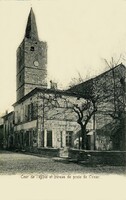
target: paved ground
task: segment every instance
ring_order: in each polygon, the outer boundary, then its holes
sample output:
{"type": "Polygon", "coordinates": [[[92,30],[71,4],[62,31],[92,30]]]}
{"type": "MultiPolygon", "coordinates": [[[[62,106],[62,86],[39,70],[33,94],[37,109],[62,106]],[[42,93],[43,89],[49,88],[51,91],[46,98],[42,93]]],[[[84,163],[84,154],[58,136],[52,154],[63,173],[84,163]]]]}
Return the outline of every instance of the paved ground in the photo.
{"type": "Polygon", "coordinates": [[[111,174],[118,174],[122,175],[126,174],[126,167],[122,166],[123,167],[117,166],[103,166],[89,167],[82,165],[81,165],[74,163],[67,163],[55,161],[55,160],[51,158],[47,158],[30,155],[23,154],[19,153],[15,153],[3,151],[0,151],[0,174],[8,175],[15,174],[21,174],[23,173],[28,174],[35,173],[33,174],[52,173],[77,173],[77,174],[81,173],[85,174],[88,173],[92,174],[90,173],[111,174]]]}

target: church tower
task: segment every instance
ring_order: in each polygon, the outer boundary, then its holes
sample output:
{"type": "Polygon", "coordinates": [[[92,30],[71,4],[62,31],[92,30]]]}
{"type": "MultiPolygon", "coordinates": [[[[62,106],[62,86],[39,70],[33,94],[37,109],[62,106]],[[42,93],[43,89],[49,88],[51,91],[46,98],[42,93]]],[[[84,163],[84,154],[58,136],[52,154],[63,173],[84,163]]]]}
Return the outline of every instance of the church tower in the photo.
{"type": "Polygon", "coordinates": [[[46,42],[39,41],[38,33],[36,23],[35,16],[33,11],[31,7],[28,19],[24,38],[17,50],[17,77],[16,75],[17,83],[17,101],[27,94],[35,88],[37,87],[41,87],[46,88],[47,86],[47,79],[46,81],[47,73],[47,46],[46,42]]]}

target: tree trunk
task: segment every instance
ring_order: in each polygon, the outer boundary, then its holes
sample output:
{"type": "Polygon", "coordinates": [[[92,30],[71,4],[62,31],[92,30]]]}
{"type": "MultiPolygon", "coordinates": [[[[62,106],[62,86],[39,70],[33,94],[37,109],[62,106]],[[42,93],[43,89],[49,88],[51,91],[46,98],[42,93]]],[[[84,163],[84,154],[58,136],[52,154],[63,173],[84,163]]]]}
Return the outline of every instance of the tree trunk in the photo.
{"type": "Polygon", "coordinates": [[[85,150],[87,149],[86,143],[87,145],[87,139],[86,130],[86,126],[82,124],[81,126],[82,140],[82,149],[86,149],[85,150]]]}

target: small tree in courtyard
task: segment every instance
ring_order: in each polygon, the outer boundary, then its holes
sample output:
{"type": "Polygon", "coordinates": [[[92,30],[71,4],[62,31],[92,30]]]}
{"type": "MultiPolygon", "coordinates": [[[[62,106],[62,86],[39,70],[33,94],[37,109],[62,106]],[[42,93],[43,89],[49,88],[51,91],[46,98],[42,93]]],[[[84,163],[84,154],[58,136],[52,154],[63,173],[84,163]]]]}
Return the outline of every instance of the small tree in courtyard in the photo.
{"type": "MultiPolygon", "coordinates": [[[[113,106],[114,108],[112,112],[108,112],[108,115],[112,118],[114,122],[113,127],[113,135],[112,135],[114,143],[114,149],[125,149],[126,147],[124,147],[125,142],[122,141],[125,140],[126,124],[126,69],[122,68],[122,70],[118,71],[114,68],[118,65],[117,64],[112,57],[110,62],[109,63],[106,59],[105,61],[108,67],[111,69],[112,73],[112,80],[111,91],[111,95],[113,95],[113,106]]],[[[108,91],[110,91],[110,88],[108,88],[108,91]]]]}
{"type": "MultiPolygon", "coordinates": [[[[92,98],[93,99],[88,100],[90,99],[84,100],[84,101],[81,105],[75,104],[73,105],[73,109],[75,113],[76,113],[78,117],[77,122],[80,125],[81,129],[82,145],[82,149],[87,149],[87,134],[89,131],[87,129],[87,125],[91,119],[94,114],[96,113],[97,109],[96,103],[94,99],[92,98]]],[[[79,148],[80,146],[80,137],[79,139],[79,148]]]]}
{"type": "MultiPolygon", "coordinates": [[[[80,135],[82,139],[82,149],[87,149],[87,135],[89,131],[87,128],[87,126],[90,122],[91,118],[92,118],[95,116],[95,112],[96,114],[98,108],[97,107],[100,96],[100,88],[96,88],[98,89],[96,91],[94,79],[90,79],[90,80],[80,84],[76,86],[77,85],[71,87],[69,90],[72,92],[75,92],[80,98],[80,102],[77,104],[73,104],[73,109],[77,116],[78,117],[77,122],[80,126],[81,130],[81,135],[80,135]]],[[[80,137],[79,139],[79,148],[80,146],[80,137]]],[[[82,83],[82,78],[81,81],[82,83]]],[[[80,78],[79,79],[80,81],[80,78]]]]}

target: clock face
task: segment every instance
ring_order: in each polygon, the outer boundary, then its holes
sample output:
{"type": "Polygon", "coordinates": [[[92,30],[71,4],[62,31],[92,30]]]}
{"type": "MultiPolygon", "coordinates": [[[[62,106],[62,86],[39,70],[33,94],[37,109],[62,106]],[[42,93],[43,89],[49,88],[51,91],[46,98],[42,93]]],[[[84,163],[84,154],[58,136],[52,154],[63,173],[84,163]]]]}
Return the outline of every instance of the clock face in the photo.
{"type": "Polygon", "coordinates": [[[39,62],[38,61],[34,61],[34,66],[38,67],[39,66],[39,62]]]}

